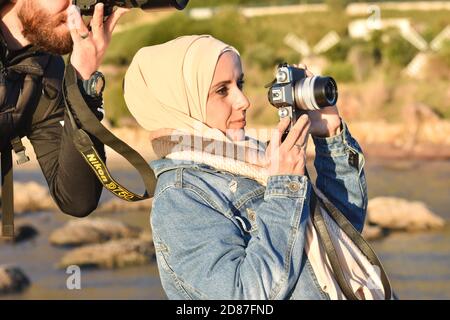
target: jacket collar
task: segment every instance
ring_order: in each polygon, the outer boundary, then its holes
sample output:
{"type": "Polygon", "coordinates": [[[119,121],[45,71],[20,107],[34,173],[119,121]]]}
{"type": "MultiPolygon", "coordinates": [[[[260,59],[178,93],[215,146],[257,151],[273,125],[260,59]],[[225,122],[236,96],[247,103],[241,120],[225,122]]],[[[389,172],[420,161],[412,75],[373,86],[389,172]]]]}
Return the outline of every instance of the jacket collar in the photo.
{"type": "Polygon", "coordinates": [[[158,159],[150,162],[150,166],[154,172],[156,177],[167,171],[168,171],[180,168],[191,168],[203,170],[207,170],[211,171],[212,170],[217,171],[215,168],[206,164],[196,162],[187,160],[177,160],[166,158],[158,159]]]}
{"type": "Polygon", "coordinates": [[[22,73],[34,75],[39,76],[43,76],[46,67],[51,54],[40,51],[36,46],[32,45],[25,46],[24,48],[20,49],[13,54],[9,50],[5,40],[2,33],[0,31],[0,53],[1,65],[2,69],[6,69],[11,70],[17,73],[22,73]]]}

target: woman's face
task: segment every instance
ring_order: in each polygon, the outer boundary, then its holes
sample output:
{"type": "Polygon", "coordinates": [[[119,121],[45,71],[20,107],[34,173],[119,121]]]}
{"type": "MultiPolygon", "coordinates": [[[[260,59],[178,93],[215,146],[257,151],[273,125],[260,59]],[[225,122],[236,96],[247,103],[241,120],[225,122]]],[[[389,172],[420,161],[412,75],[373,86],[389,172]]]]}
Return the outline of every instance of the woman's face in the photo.
{"type": "Polygon", "coordinates": [[[235,52],[227,51],[221,55],[217,63],[212,83],[209,91],[206,110],[207,115],[207,119],[206,123],[209,127],[219,129],[231,139],[234,141],[242,140],[245,136],[244,128],[246,124],[246,111],[250,106],[249,101],[242,91],[244,82],[244,77],[240,58],[235,52]]]}

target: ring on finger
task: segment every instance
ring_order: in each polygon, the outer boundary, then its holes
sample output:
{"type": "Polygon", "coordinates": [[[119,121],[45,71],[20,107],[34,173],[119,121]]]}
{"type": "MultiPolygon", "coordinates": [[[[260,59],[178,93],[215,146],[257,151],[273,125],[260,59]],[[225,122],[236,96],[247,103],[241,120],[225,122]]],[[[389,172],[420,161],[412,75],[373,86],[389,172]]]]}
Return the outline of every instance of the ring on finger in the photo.
{"type": "Polygon", "coordinates": [[[80,36],[83,40],[88,38],[89,37],[89,33],[84,33],[86,34],[80,34],[80,36]]]}

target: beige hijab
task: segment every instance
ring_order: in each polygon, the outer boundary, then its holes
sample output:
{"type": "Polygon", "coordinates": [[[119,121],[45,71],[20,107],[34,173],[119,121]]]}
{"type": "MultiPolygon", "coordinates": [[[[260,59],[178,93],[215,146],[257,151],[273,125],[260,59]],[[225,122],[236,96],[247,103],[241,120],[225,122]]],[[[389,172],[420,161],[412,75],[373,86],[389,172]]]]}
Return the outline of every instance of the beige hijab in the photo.
{"type": "Polygon", "coordinates": [[[236,49],[208,35],[193,35],[180,37],[164,44],[141,48],[135,56],[125,76],[124,89],[124,95],[126,103],[131,113],[142,127],[150,131],[155,135],[161,135],[161,129],[173,129],[192,134],[212,137],[221,140],[227,140],[226,136],[218,130],[209,128],[206,124],[206,105],[209,91],[219,57],[223,52],[231,50],[240,55],[236,49]]]}

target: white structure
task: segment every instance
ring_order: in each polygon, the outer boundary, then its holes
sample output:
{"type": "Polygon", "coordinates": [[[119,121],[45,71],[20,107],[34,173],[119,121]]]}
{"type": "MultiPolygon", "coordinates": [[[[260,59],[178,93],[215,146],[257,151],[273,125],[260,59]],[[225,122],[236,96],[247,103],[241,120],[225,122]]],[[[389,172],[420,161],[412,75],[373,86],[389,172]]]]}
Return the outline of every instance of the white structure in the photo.
{"type": "Polygon", "coordinates": [[[312,55],[318,55],[327,51],[339,43],[341,39],[339,35],[335,31],[331,31],[323,37],[312,49],[310,47],[306,41],[297,37],[294,33],[288,33],[284,39],[285,44],[286,44],[298,52],[304,57],[308,57],[312,55]]]}
{"type": "Polygon", "coordinates": [[[411,29],[411,25],[409,19],[405,18],[381,19],[377,19],[375,23],[371,18],[367,19],[360,19],[354,20],[350,22],[348,27],[349,35],[353,38],[357,38],[370,39],[370,36],[373,30],[384,30],[390,28],[397,28],[401,30],[407,30],[411,29]]]}
{"type": "Polygon", "coordinates": [[[450,38],[450,25],[449,25],[431,42],[430,47],[431,49],[435,51],[438,51],[443,48],[442,47],[445,41],[449,40],[450,38]]]}
{"type": "MultiPolygon", "coordinates": [[[[377,3],[381,10],[410,11],[433,11],[450,10],[450,1],[419,1],[415,2],[389,2],[377,3]]],[[[374,3],[352,3],[347,6],[346,11],[348,15],[365,15],[373,4],[374,3]]]]}
{"type": "Polygon", "coordinates": [[[302,56],[302,60],[299,62],[306,64],[312,73],[317,74],[317,75],[322,74],[323,68],[326,67],[327,63],[326,59],[319,57],[319,55],[329,50],[333,47],[340,42],[341,38],[339,36],[335,31],[332,31],[327,34],[312,48],[309,45],[305,40],[301,39],[292,33],[287,34],[284,39],[284,43],[292,48],[298,52],[302,56]]]}
{"type": "MultiPolygon", "coordinates": [[[[302,5],[291,5],[277,6],[255,7],[240,7],[239,12],[244,16],[250,18],[254,17],[275,15],[294,14],[308,13],[315,12],[325,12],[328,10],[328,6],[325,4],[304,4],[302,5]]],[[[191,18],[198,20],[208,19],[212,17],[220,8],[195,8],[188,11],[191,18]]]]}

